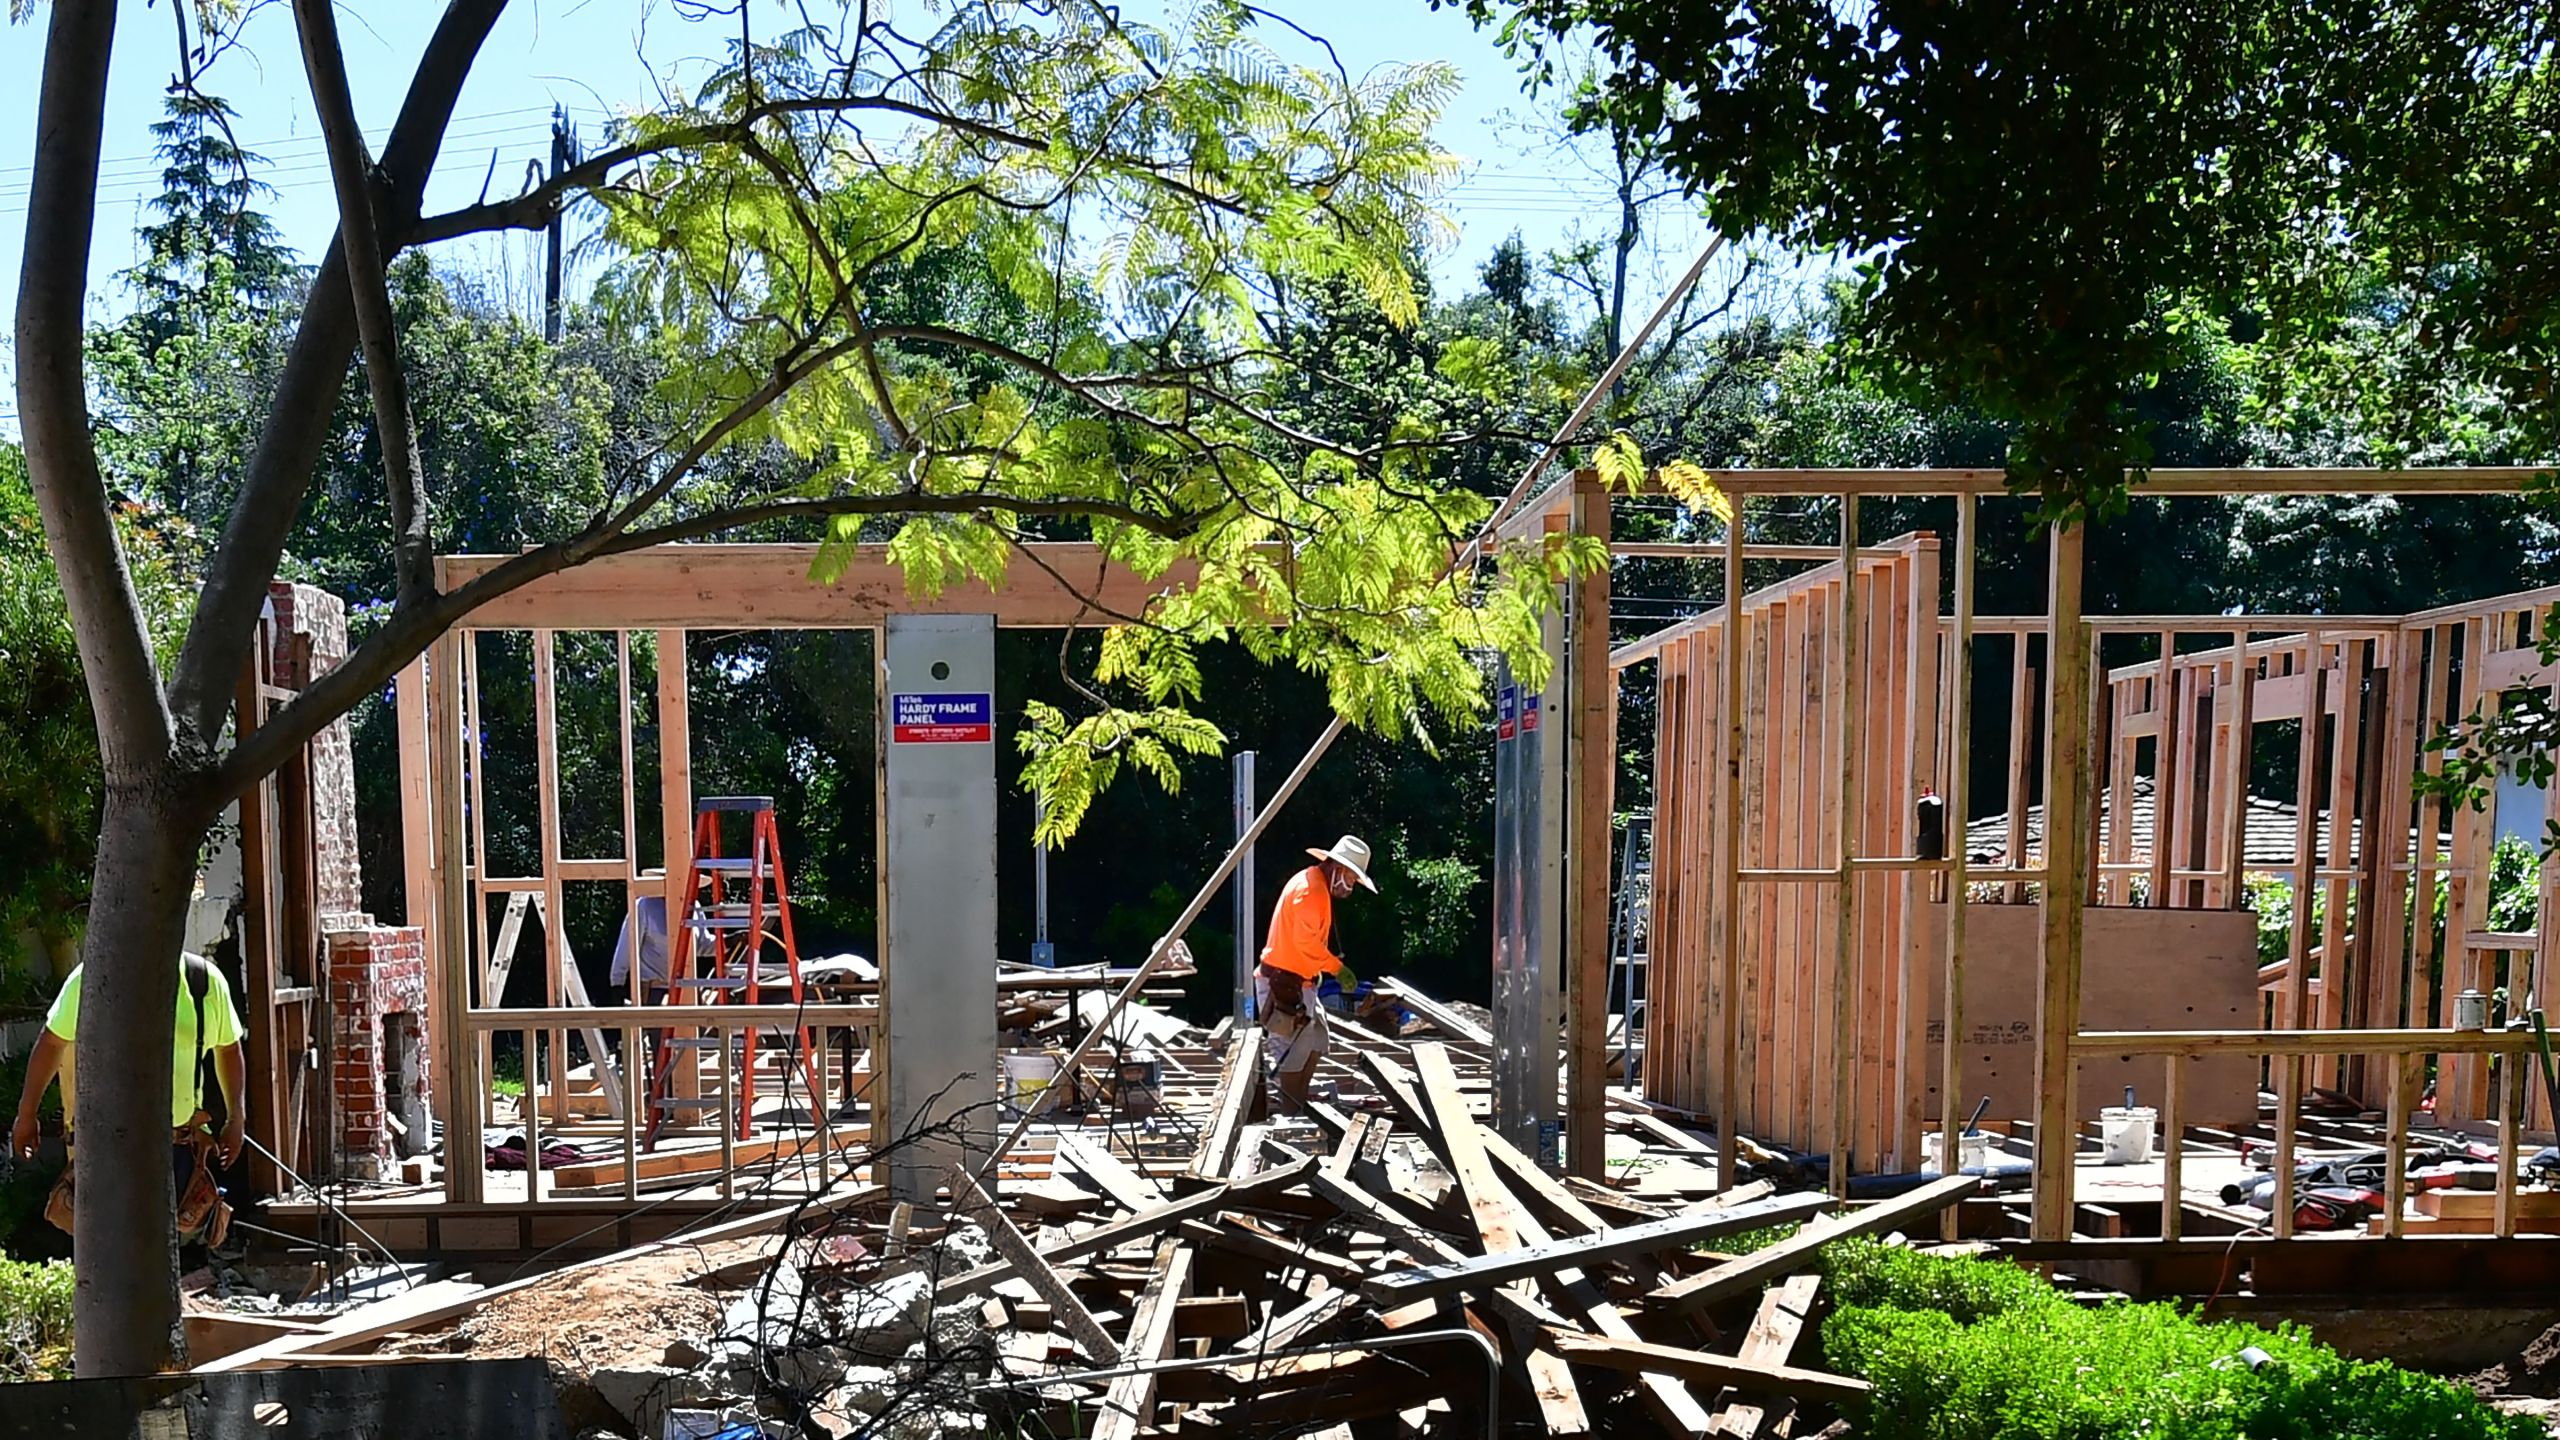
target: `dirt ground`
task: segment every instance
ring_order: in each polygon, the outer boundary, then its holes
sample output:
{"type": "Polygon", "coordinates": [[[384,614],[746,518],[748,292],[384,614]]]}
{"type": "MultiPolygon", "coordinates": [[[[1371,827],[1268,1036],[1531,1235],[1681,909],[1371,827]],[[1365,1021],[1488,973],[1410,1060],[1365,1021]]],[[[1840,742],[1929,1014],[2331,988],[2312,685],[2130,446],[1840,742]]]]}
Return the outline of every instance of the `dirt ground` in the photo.
{"type": "Polygon", "coordinates": [[[744,1277],[705,1283],[706,1273],[766,1255],[766,1241],[727,1241],[707,1247],[659,1252],[601,1267],[577,1271],[488,1302],[452,1331],[416,1337],[398,1347],[409,1351],[450,1351],[482,1358],[543,1357],[581,1374],[602,1367],[659,1362],[671,1344],[679,1340],[700,1346],[717,1332],[728,1299],[749,1283],[744,1277]]]}

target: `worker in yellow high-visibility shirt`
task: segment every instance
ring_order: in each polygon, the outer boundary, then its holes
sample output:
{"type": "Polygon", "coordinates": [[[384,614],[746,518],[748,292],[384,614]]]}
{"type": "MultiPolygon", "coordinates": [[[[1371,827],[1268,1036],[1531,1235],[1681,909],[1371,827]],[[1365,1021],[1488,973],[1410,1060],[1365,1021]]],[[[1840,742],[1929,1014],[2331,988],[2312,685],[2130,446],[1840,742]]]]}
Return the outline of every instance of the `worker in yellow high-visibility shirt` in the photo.
{"type": "Polygon", "coordinates": [[[1317,1061],[1330,1047],[1322,1006],[1312,994],[1314,983],[1344,966],[1331,945],[1333,900],[1349,895],[1355,885],[1377,891],[1369,874],[1370,848],[1357,837],[1343,836],[1331,850],[1307,850],[1318,863],[1294,875],[1284,887],[1274,911],[1254,981],[1254,1016],[1264,1028],[1269,1065],[1290,1108],[1303,1112],[1317,1061]]]}

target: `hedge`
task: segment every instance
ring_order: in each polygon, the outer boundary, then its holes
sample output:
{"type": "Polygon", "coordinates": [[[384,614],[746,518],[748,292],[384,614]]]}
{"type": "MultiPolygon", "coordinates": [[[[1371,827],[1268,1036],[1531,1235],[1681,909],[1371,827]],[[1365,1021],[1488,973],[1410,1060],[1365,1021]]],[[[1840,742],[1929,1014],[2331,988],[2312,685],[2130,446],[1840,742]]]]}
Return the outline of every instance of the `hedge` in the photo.
{"type": "Polygon", "coordinates": [[[2385,1363],[2350,1361],[2294,1326],[2205,1321],[2173,1304],[2116,1302],[2091,1307],[2074,1302],[2031,1272],[1994,1260],[1928,1256],[1866,1239],[1827,1247],[1824,1271],[1835,1308],[1820,1330],[1826,1363],[1875,1387],[1862,1436],[1898,1440],[2544,1440],[2545,1430],[2531,1418],[2499,1414],[2459,1386],[2385,1363]],[[2241,1353],[2253,1348],[2264,1355],[2255,1365],[2241,1353]]]}

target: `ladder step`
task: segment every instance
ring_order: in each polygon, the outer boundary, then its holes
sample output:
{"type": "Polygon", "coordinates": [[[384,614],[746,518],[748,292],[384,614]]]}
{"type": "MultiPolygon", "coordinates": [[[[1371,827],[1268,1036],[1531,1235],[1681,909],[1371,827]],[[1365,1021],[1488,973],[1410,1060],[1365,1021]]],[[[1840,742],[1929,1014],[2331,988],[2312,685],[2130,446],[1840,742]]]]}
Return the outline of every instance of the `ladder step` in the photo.
{"type": "Polygon", "coordinates": [[[697,814],[708,812],[744,812],[767,811],[776,808],[772,796],[731,796],[726,797],[698,797],[696,803],[697,814]]]}
{"type": "Polygon", "coordinates": [[[715,1110],[727,1107],[731,1103],[727,1097],[661,1097],[654,1102],[659,1110],[715,1110]]]}
{"type": "Polygon", "coordinates": [[[707,915],[697,914],[686,923],[697,929],[721,931],[744,931],[753,923],[750,917],[743,915],[707,915]]]}
{"type": "Polygon", "coordinates": [[[696,869],[707,871],[739,872],[758,868],[761,857],[747,856],[720,856],[706,855],[697,857],[693,862],[696,869]]]}
{"type": "Polygon", "coordinates": [[[699,979],[671,982],[670,989],[717,990],[729,991],[746,989],[750,982],[744,978],[727,978],[710,977],[699,979]]]}

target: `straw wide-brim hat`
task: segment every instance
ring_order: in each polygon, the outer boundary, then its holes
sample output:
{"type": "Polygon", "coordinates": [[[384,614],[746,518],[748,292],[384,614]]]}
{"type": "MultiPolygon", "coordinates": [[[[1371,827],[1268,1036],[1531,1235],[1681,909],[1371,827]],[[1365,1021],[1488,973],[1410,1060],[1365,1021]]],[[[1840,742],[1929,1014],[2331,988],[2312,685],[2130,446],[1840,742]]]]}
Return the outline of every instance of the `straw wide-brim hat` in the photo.
{"type": "Polygon", "coordinates": [[[1345,835],[1329,851],[1310,847],[1306,853],[1315,858],[1340,864],[1350,871],[1361,885],[1375,893],[1378,888],[1370,876],[1371,851],[1367,843],[1357,837],[1345,835]]]}

